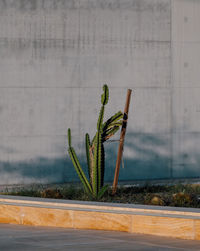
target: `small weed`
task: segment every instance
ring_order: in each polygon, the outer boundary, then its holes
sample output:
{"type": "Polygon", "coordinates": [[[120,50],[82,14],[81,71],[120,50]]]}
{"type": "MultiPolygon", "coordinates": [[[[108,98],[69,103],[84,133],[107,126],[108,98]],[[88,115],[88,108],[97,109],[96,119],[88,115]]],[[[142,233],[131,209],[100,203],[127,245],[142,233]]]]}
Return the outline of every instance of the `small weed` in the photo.
{"type": "Polygon", "coordinates": [[[49,198],[62,199],[63,197],[59,189],[52,189],[48,188],[41,192],[41,197],[44,198],[49,198]]]}

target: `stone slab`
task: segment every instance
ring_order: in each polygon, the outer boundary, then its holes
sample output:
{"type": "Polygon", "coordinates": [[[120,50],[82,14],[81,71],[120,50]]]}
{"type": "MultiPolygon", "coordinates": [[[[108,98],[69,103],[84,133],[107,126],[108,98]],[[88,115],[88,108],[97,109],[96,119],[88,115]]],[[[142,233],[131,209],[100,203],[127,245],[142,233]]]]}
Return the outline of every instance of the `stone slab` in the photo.
{"type": "Polygon", "coordinates": [[[0,223],[10,223],[26,225],[43,226],[49,226],[82,229],[86,229],[109,230],[158,235],[186,239],[200,240],[199,228],[200,220],[200,213],[199,209],[188,210],[180,209],[179,210],[161,207],[156,209],[154,206],[149,207],[133,205],[126,207],[126,205],[116,206],[114,204],[94,203],[82,203],[77,201],[68,203],[68,201],[37,199],[32,200],[28,198],[24,200],[19,198],[1,196],[0,201],[0,223]]]}

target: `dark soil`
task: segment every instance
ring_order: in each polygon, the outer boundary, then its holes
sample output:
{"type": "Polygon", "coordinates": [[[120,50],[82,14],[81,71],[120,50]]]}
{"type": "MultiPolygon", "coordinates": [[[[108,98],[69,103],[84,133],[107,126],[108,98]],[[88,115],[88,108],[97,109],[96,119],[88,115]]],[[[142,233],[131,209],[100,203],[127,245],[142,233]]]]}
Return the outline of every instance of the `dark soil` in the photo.
{"type": "MultiPolygon", "coordinates": [[[[187,207],[200,208],[200,184],[187,184],[189,185],[177,184],[179,185],[163,186],[165,185],[160,186],[128,187],[122,187],[118,188],[117,193],[113,196],[110,188],[105,194],[105,196],[98,201],[104,202],[121,203],[142,204],[149,205],[172,206],[179,207],[187,207]]],[[[35,187],[13,189],[13,190],[1,193],[2,194],[24,196],[62,199],[87,201],[92,200],[85,193],[82,188],[76,186],[62,185],[55,185],[53,186],[40,187],[34,186],[35,187]]]]}

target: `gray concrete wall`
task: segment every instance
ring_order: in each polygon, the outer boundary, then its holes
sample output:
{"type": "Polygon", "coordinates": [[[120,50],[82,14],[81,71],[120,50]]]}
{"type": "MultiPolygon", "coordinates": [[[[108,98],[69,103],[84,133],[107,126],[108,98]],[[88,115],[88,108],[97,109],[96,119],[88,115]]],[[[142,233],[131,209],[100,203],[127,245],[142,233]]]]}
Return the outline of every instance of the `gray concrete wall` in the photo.
{"type": "Polygon", "coordinates": [[[172,2],[172,49],[173,61],[172,70],[173,96],[172,94],[173,102],[173,109],[172,113],[173,119],[173,176],[177,177],[181,176],[186,177],[200,177],[200,97],[200,36],[200,31],[199,27],[200,23],[200,1],[194,0],[190,1],[186,0],[177,0],[172,2]]]}
{"type": "MultiPolygon", "coordinates": [[[[198,177],[200,168],[198,159],[199,141],[199,100],[198,96],[199,58],[200,51],[198,25],[195,32],[190,20],[199,19],[200,5],[199,1],[141,0],[68,0],[64,1],[54,0],[0,0],[0,184],[69,182],[79,180],[67,154],[67,127],[72,128],[72,141],[84,167],[85,164],[84,149],[84,136],[87,131],[94,136],[100,104],[101,87],[106,82],[110,88],[110,99],[106,109],[105,119],[124,107],[127,87],[134,91],[131,103],[128,128],[124,151],[124,169],[120,169],[120,180],[154,179],[180,177],[198,177]],[[193,7],[196,14],[187,9],[193,7]]],[[[106,180],[113,180],[118,142],[106,143],[106,180]]]]}

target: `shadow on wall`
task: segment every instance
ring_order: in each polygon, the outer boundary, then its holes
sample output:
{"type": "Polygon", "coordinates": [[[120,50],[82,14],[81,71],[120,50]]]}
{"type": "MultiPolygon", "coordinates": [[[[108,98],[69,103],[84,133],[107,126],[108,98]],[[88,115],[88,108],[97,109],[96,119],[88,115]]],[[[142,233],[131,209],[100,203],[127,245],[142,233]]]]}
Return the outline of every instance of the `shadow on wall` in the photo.
{"type": "MultiPolygon", "coordinates": [[[[171,164],[170,135],[162,134],[158,135],[137,133],[127,133],[124,148],[124,168],[121,167],[120,172],[119,181],[149,180],[152,179],[163,179],[189,177],[199,177],[200,158],[196,155],[194,164],[194,155],[193,158],[193,166],[190,166],[188,161],[187,165],[181,167],[180,171],[175,170],[171,170],[171,164]],[[173,172],[178,173],[178,177],[173,176],[173,172]]],[[[64,156],[59,158],[38,158],[27,161],[15,162],[0,162],[0,184],[20,184],[43,183],[43,184],[52,183],[77,182],[79,180],[68,154],[64,156]]],[[[113,181],[118,146],[118,142],[113,142],[111,141],[105,144],[106,159],[105,180],[109,182],[113,181]]],[[[78,156],[85,173],[87,173],[86,160],[84,153],[85,149],[83,147],[82,155],[78,156]]],[[[175,156],[175,158],[182,158],[182,156],[175,156]]]]}
{"type": "MultiPolygon", "coordinates": [[[[171,169],[170,144],[170,139],[168,135],[143,134],[141,133],[129,133],[128,131],[125,141],[122,165],[121,164],[119,179],[122,181],[157,179],[170,178],[171,169]]],[[[112,141],[109,146],[106,146],[106,150],[108,153],[106,161],[107,167],[106,173],[108,180],[113,179],[113,175],[117,156],[118,143],[119,142],[115,143],[115,147],[113,156],[112,157],[113,147],[112,141]],[[112,163],[112,165],[109,164],[112,163]]]]}
{"type": "Polygon", "coordinates": [[[0,162],[0,185],[21,184],[43,183],[44,184],[58,183],[62,183],[70,181],[76,181],[78,180],[74,172],[73,167],[69,158],[53,158],[55,159],[39,157],[39,158],[23,161],[11,162],[0,162]]]}

